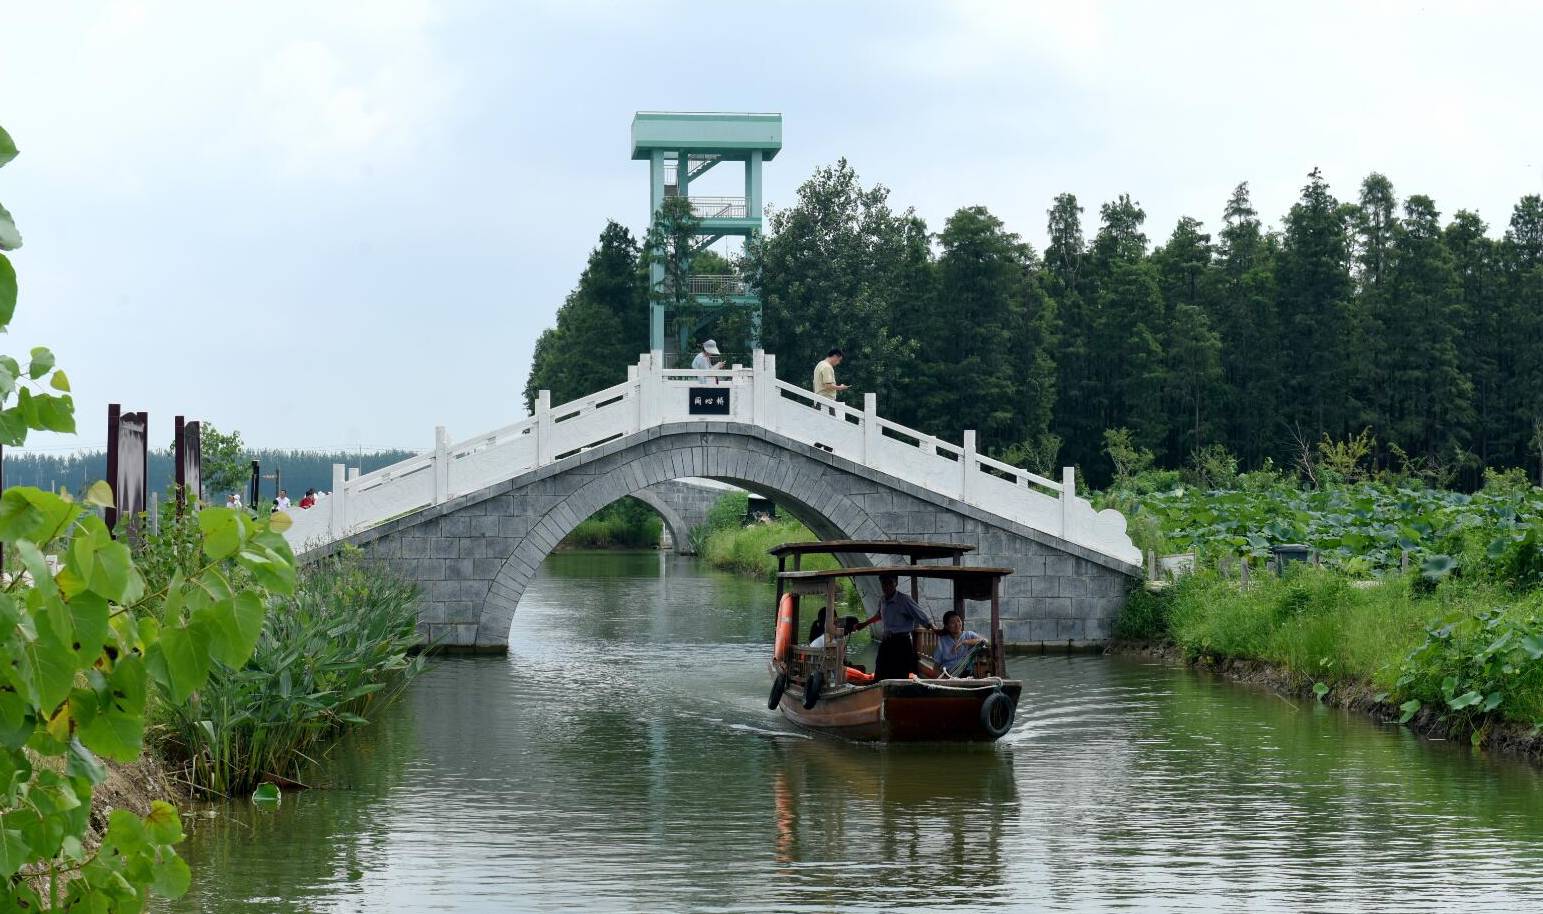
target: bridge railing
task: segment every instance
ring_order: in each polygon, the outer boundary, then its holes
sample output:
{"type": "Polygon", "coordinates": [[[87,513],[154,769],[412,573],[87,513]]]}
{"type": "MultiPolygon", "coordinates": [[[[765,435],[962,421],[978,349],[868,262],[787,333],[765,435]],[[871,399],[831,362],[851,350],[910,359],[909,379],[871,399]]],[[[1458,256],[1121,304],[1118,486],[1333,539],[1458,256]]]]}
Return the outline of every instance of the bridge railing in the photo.
{"type": "Polygon", "coordinates": [[[775,356],[755,352],[752,365],[705,371],[665,368],[662,353],[645,354],[621,384],[555,407],[547,391],[539,392],[532,416],[495,431],[451,444],[443,428],[437,428],[433,450],[366,475],[346,478],[343,466],[335,466],[333,494],[309,511],[301,512],[287,535],[297,548],[308,548],[575,456],[591,448],[655,427],[686,422],[733,422],[755,425],[926,489],[1137,565],[1141,556],[1124,533],[1124,518],[1115,511],[1095,512],[1089,502],[1076,496],[1074,470],[1065,467],[1059,482],[978,453],[975,431],[965,431],[958,445],[879,417],[875,394],[865,394],[859,409],[777,379],[775,356]]]}

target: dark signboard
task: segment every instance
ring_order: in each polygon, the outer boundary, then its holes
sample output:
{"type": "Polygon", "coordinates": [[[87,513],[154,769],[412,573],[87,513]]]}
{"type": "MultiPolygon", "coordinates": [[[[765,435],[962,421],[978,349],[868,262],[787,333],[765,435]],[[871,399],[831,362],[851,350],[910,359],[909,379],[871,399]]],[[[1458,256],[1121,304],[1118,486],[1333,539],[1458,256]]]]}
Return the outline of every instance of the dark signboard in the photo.
{"type": "Polygon", "coordinates": [[[129,523],[148,508],[148,416],[146,412],[122,413],[120,404],[110,404],[108,418],[107,480],[113,489],[115,507],[107,509],[105,520],[110,530],[115,530],[120,518],[129,523]]]}
{"type": "Polygon", "coordinates": [[[731,389],[726,387],[689,387],[688,414],[693,415],[731,415],[731,389]]]}
{"type": "Polygon", "coordinates": [[[201,493],[201,423],[197,421],[187,422],[179,415],[175,420],[175,431],[174,440],[175,478],[179,508],[187,504],[189,498],[196,505],[201,493]]]}

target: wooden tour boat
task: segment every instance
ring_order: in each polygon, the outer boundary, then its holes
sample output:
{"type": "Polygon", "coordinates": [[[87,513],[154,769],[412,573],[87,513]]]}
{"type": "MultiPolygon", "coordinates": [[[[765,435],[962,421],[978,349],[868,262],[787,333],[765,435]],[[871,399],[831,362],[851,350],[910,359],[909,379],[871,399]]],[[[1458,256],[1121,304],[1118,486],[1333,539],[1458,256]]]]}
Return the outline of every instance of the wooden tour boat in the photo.
{"type": "Polygon", "coordinates": [[[1014,721],[1022,683],[1007,678],[1000,623],[1001,582],[1011,569],[964,567],[961,559],[973,546],[924,542],[884,541],[828,541],[783,544],[770,551],[778,559],[776,633],[771,672],[774,680],[768,705],[799,725],[856,740],[909,741],[994,741],[1008,732],[1014,721]],[[989,649],[978,652],[964,676],[949,676],[932,662],[937,634],[920,628],[912,634],[921,672],[904,679],[879,679],[847,663],[845,637],[828,637],[820,648],[803,642],[800,606],[813,601],[823,615],[825,632],[838,633],[836,610],[839,579],[876,578],[887,573],[909,579],[912,599],[919,599],[919,580],[933,578],[952,584],[952,608],[967,619],[966,601],[990,601],[989,649]],[[831,554],[845,566],[834,570],[802,571],[802,557],[811,554],[831,554]],[[843,559],[858,556],[899,556],[906,564],[854,566],[843,559]],[[921,564],[939,558],[950,560],[948,564],[921,564]]]}

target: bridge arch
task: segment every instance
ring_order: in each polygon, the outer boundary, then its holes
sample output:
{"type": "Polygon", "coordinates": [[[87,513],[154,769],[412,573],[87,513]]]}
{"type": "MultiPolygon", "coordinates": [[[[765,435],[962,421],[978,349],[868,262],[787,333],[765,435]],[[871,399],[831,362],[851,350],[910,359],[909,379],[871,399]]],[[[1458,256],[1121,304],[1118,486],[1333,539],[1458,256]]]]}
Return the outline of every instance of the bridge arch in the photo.
{"type": "Polygon", "coordinates": [[[672,506],[655,492],[645,488],[629,494],[643,503],[659,515],[670,535],[673,551],[679,554],[689,554],[689,546],[691,526],[672,506]]]}
{"type": "Polygon", "coordinates": [[[770,498],[822,539],[883,538],[886,534],[861,504],[835,490],[821,478],[817,467],[798,468],[799,461],[809,459],[792,453],[778,454],[740,442],[724,442],[722,432],[707,433],[693,432],[660,435],[649,443],[655,446],[630,449],[599,462],[606,467],[563,496],[553,498],[539,515],[531,515],[529,531],[517,540],[488,587],[477,622],[476,645],[506,644],[518,602],[545,558],[583,519],[622,497],[640,497],[669,519],[646,488],[670,480],[688,477],[713,478],[770,498]]]}
{"type": "MultiPolygon", "coordinates": [[[[303,553],[308,562],[352,543],[422,586],[419,631],[447,649],[503,653],[518,602],[546,556],[584,519],[611,502],[672,480],[695,476],[719,480],[768,497],[823,539],[897,538],[961,542],[975,546],[969,564],[1013,568],[1002,597],[1003,637],[1008,644],[1027,646],[1094,644],[1110,638],[1113,620],[1140,568],[1123,560],[1002,516],[997,512],[892,476],[865,464],[754,424],[718,421],[667,424],[599,443],[486,487],[408,512],[303,553]]],[[[867,556],[848,556],[845,561],[865,564],[867,556]]],[[[943,601],[942,591],[926,596],[943,601]]]]}

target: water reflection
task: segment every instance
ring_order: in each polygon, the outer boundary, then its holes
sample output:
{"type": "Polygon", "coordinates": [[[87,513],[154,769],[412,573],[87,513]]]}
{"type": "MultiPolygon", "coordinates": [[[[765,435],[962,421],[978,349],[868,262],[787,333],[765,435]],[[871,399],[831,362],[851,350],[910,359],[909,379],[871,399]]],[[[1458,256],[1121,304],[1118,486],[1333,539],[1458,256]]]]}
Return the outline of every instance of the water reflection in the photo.
{"type": "Polygon", "coordinates": [[[567,554],[551,559],[519,608],[511,657],[437,661],[394,714],[343,745],[317,772],[335,788],[291,796],[272,814],[237,803],[215,819],[199,819],[187,852],[195,867],[195,889],[171,910],[380,911],[412,910],[741,911],[916,910],[1522,910],[1539,904],[1540,806],[1537,771],[1473,757],[1464,747],[1434,747],[1355,717],[1154,665],[1092,657],[1015,657],[1011,668],[1027,682],[1018,728],[996,747],[875,747],[811,738],[764,709],[771,595],[764,584],[712,573],[671,556],[567,554]]]}

